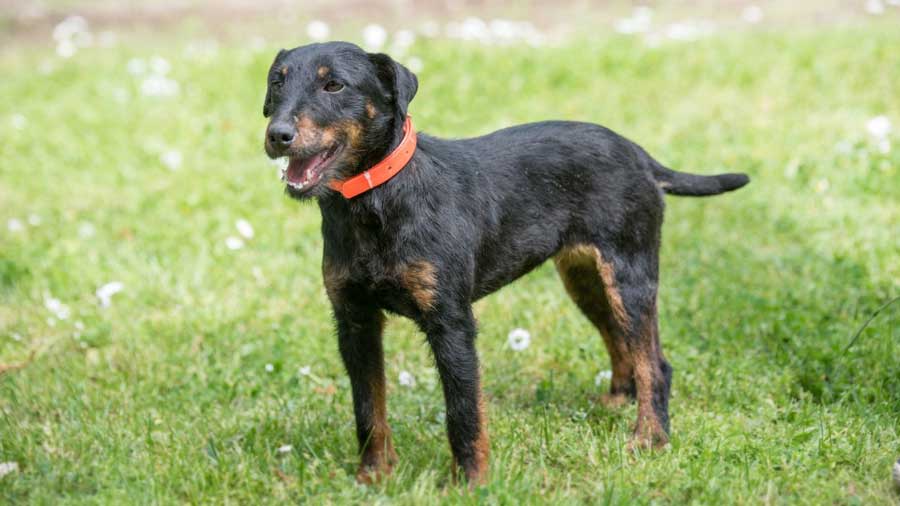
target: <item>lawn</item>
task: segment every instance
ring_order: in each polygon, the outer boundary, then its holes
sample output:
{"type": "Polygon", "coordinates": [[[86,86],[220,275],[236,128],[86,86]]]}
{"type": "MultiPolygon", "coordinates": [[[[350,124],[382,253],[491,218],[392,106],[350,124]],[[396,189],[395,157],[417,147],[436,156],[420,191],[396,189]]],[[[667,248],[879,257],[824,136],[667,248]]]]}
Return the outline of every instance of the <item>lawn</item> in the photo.
{"type": "Polygon", "coordinates": [[[671,446],[664,452],[632,454],[624,451],[635,407],[613,412],[598,403],[609,361],[600,338],[567,297],[551,264],[476,304],[492,447],[491,482],[471,494],[450,483],[450,457],[443,424],[443,401],[425,341],[408,320],[390,318],[386,334],[389,416],[401,461],[390,481],[370,488],[355,485],[356,448],[349,385],[340,362],[322,282],[318,207],[288,200],[262,147],[265,74],[279,42],[201,44],[183,35],[81,50],[66,60],[39,44],[0,52],[0,359],[8,370],[0,377],[0,460],[19,467],[0,479],[0,503],[54,504],[454,503],[535,504],[891,504],[899,501],[890,479],[891,464],[900,456],[900,302],[881,311],[848,350],[850,339],[868,317],[900,292],[900,43],[895,20],[813,28],[730,31],[697,40],[648,46],[638,38],[602,31],[574,34],[556,45],[496,47],[419,37],[408,53],[418,57],[420,90],[410,109],[420,130],[453,138],[481,134],[506,125],[553,118],[598,122],[626,135],[672,168],[699,173],[747,171],[753,183],[738,192],[709,199],[668,198],[659,304],[662,341],[674,373],[671,446]],[[526,328],[533,338],[526,350],[514,351],[506,339],[513,328],[526,328]],[[882,114],[895,126],[884,142],[872,135],[882,114]]]}

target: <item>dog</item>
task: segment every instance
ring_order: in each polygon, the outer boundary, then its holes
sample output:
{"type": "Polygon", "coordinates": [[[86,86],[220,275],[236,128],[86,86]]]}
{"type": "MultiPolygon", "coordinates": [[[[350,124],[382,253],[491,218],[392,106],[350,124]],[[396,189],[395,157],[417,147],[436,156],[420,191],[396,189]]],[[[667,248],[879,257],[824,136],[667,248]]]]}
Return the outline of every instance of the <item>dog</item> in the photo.
{"type": "Polygon", "coordinates": [[[478,138],[446,140],[415,132],[407,110],[418,89],[418,77],[386,54],[369,53],[349,42],[328,42],[279,51],[270,68],[263,112],[268,119],[264,146],[269,157],[289,159],[282,173],[286,194],[295,199],[317,201],[322,217],[324,286],[333,309],[340,354],[350,379],[360,457],[357,480],[368,484],[390,473],[397,459],[387,419],[382,333],[386,311],[412,319],[425,335],[438,369],[446,405],[446,426],[456,472],[461,470],[470,487],[484,482],[488,474],[489,441],[476,345],[476,324],[471,304],[553,259],[566,291],[602,336],[612,362],[611,388],[602,401],[614,407],[636,399],[637,419],[629,446],[647,448],[668,444],[669,422],[668,407],[672,370],[659,345],[657,317],[658,260],[665,194],[692,196],[714,195],[740,188],[750,181],[746,174],[696,175],[669,170],[636,144],[597,124],[565,121],[548,121],[510,127],[478,138]]]}

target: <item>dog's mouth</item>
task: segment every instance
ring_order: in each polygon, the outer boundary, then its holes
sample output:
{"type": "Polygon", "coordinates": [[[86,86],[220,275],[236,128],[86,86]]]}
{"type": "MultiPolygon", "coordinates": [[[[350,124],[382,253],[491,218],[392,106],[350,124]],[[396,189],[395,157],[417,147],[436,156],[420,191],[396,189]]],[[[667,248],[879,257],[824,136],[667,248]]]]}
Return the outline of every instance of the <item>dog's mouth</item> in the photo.
{"type": "Polygon", "coordinates": [[[288,165],[281,170],[281,178],[286,184],[291,189],[304,192],[309,190],[322,180],[325,171],[332,163],[336,159],[341,148],[340,144],[336,143],[329,147],[324,149],[310,156],[305,157],[295,156],[290,156],[288,165]]]}

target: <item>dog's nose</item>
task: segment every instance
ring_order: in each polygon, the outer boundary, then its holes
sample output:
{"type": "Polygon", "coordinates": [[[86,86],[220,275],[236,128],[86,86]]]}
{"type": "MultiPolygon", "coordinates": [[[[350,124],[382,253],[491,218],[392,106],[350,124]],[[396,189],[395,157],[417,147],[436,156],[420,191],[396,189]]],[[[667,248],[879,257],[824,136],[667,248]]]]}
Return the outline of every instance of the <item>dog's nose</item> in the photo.
{"type": "Polygon", "coordinates": [[[274,147],[285,148],[290,146],[296,137],[296,132],[294,127],[291,123],[285,122],[272,123],[268,130],[268,137],[270,144],[274,147]]]}

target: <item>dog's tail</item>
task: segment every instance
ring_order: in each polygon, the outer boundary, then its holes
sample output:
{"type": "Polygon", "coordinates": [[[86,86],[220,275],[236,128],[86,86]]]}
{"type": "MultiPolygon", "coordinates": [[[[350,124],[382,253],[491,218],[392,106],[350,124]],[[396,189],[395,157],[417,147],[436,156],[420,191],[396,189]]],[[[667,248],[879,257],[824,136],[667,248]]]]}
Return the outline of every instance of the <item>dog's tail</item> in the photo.
{"type": "Polygon", "coordinates": [[[652,174],[660,188],[667,194],[686,196],[711,196],[738,189],[746,185],[749,181],[749,177],[742,173],[730,173],[708,176],[685,173],[672,170],[658,163],[653,163],[652,174]]]}

